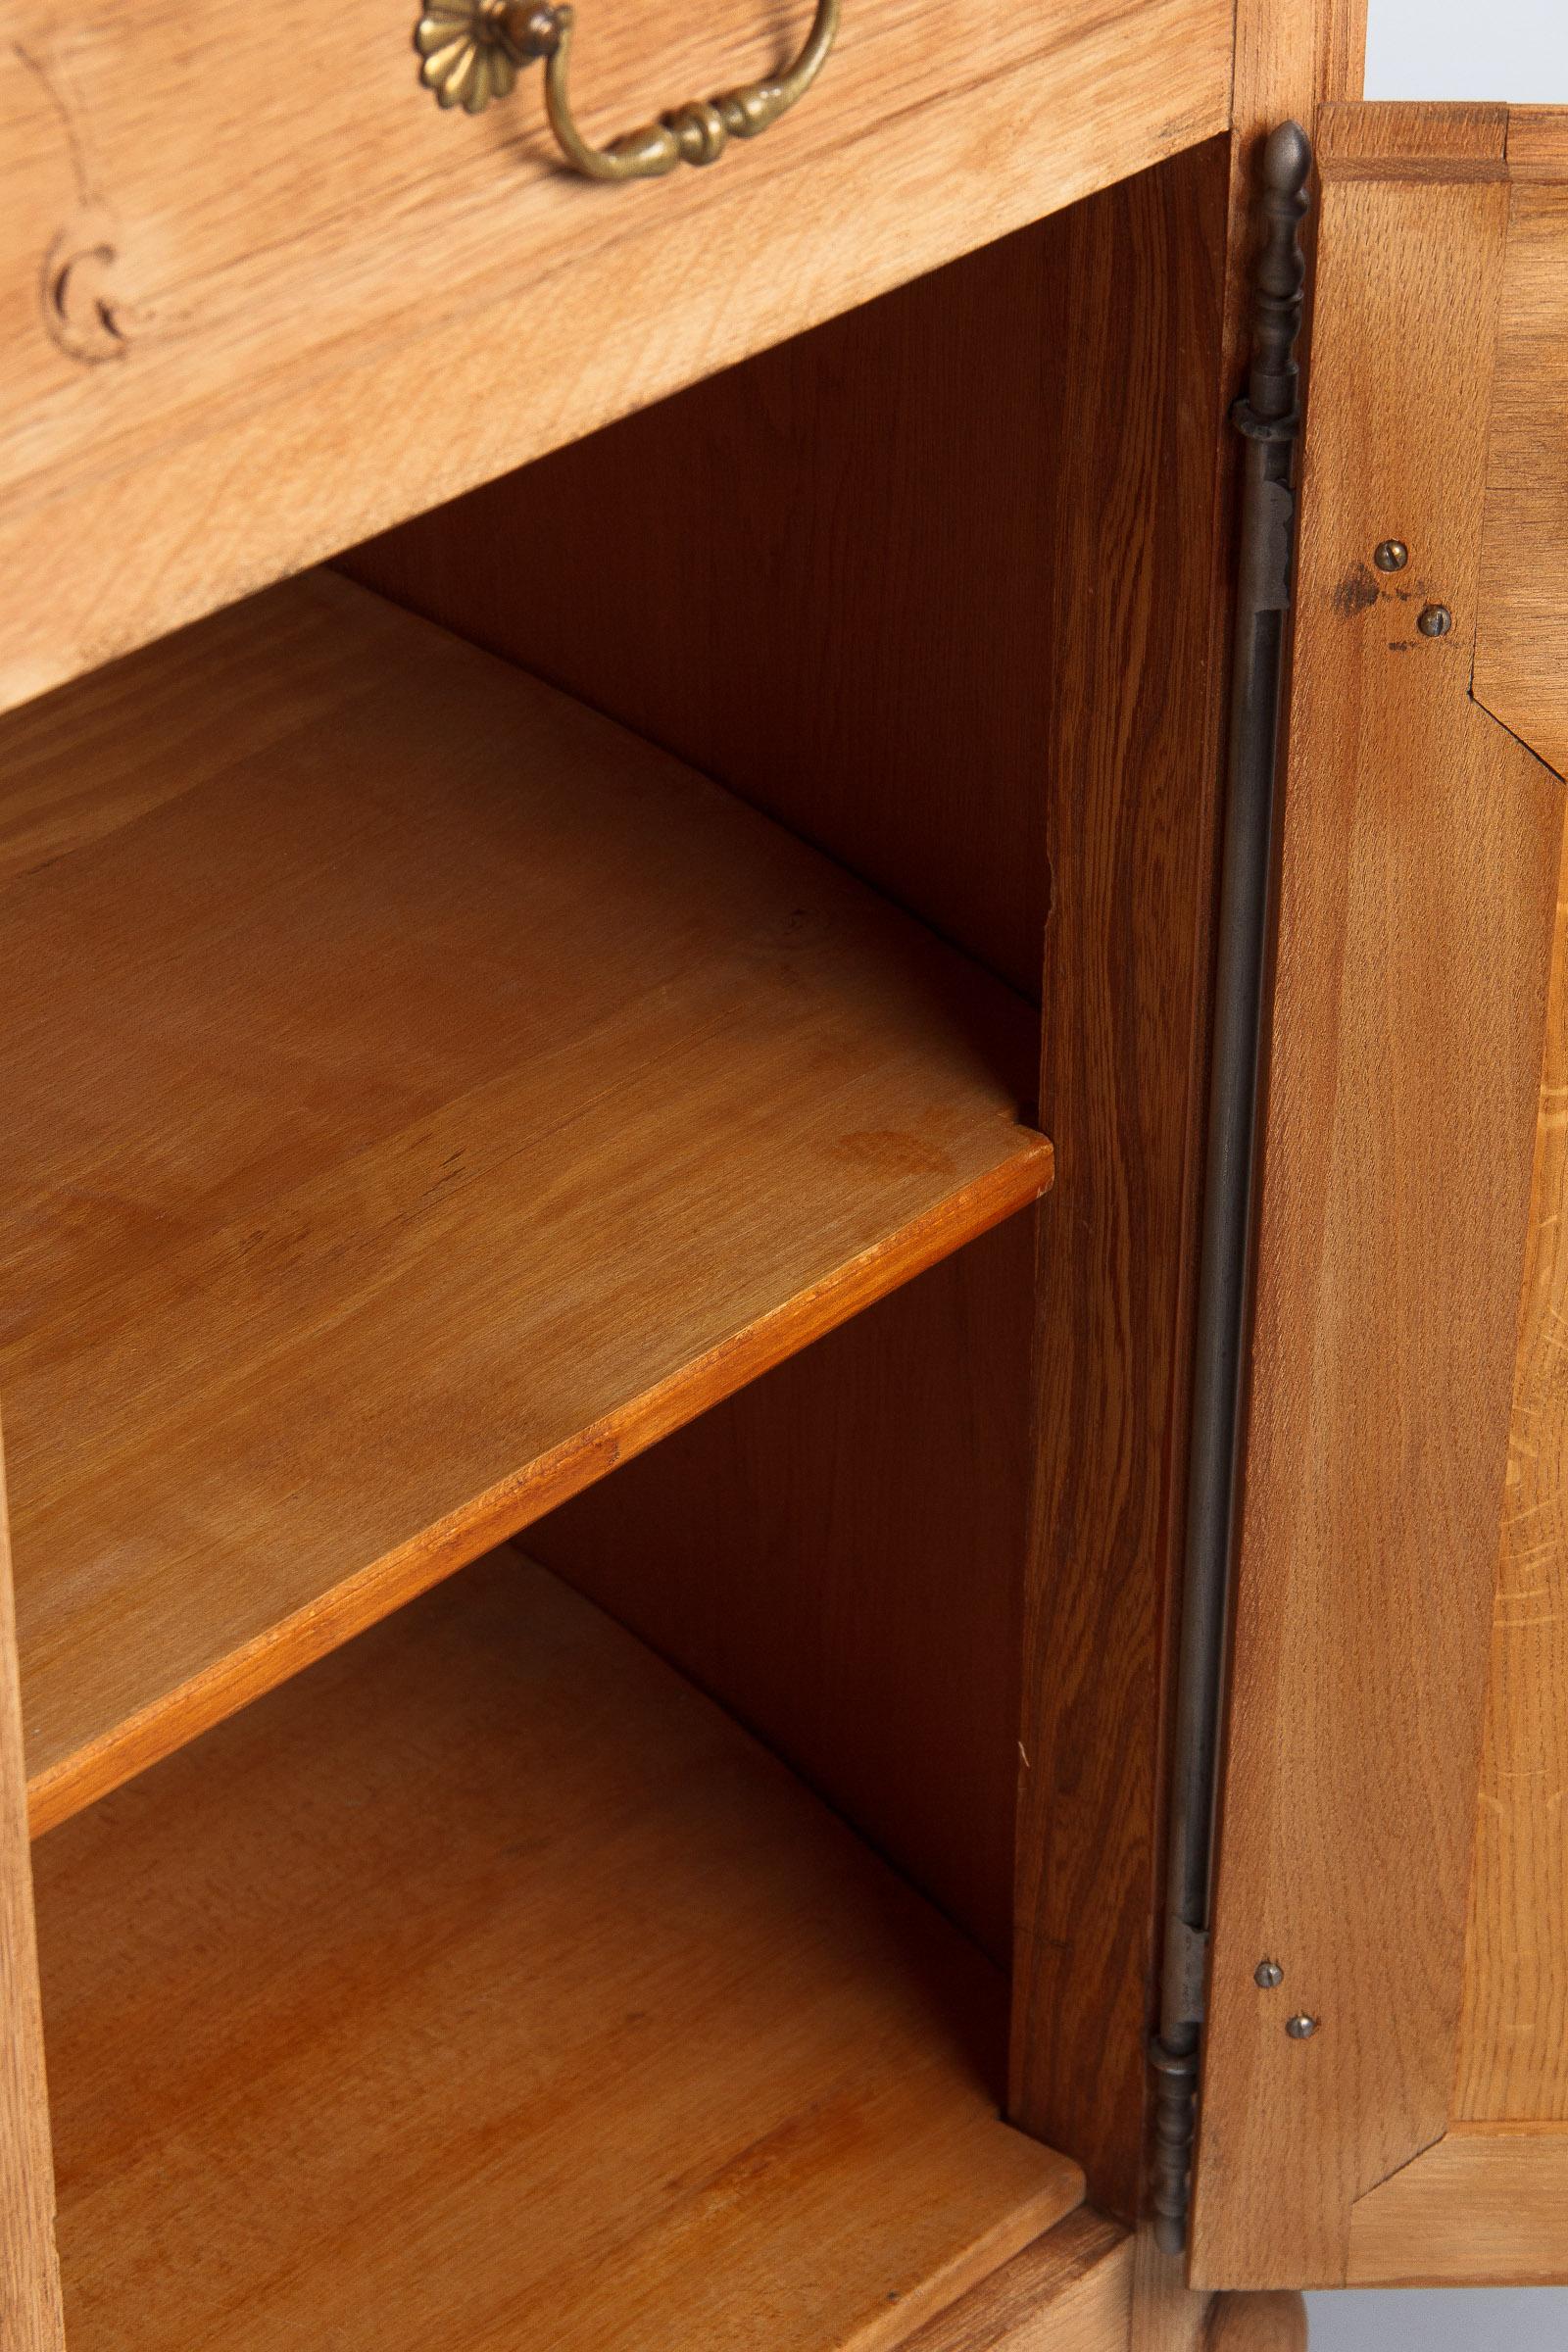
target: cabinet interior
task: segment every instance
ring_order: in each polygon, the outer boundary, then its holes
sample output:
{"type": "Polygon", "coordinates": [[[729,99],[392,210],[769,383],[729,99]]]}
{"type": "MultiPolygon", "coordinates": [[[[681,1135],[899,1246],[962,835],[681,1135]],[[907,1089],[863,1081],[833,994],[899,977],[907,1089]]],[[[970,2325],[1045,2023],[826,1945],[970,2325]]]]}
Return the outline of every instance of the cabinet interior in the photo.
{"type": "MultiPolygon", "coordinates": [[[[1053,1949],[1033,1862],[1013,1886],[1021,1754],[1053,1669],[1051,1595],[1066,1562],[1054,1376],[1084,1336],[1055,1320],[1099,1240],[1037,1211],[1073,1092],[1076,1008],[1098,1005],[1086,1054],[1115,1052],[1116,971],[1140,949],[1090,892],[1074,827],[1109,770],[1160,819],[1165,714],[1192,687],[1199,634],[1150,589],[1208,457],[1224,173],[1216,144],[989,248],[18,711],[0,725],[11,1181],[0,1221],[18,1284],[0,1361],[67,2317],[73,2352],[172,2343],[615,2347],[895,2345],[1074,2205],[1084,2178],[1028,2081],[1053,1949]]],[[[1205,890],[1201,815],[1167,851],[1205,890]]]]}

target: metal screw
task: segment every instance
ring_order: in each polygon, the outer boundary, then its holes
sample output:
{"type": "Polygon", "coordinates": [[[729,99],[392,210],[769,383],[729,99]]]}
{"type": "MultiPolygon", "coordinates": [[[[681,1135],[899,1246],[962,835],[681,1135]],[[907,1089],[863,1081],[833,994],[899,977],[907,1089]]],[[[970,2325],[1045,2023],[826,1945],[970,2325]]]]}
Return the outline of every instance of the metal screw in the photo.
{"type": "Polygon", "coordinates": [[[1379,569],[1386,572],[1393,572],[1402,569],[1408,562],[1408,548],[1401,540],[1389,539],[1379,544],[1374,553],[1374,563],[1379,569]]]}
{"type": "Polygon", "coordinates": [[[1298,2013],[1288,2020],[1286,2026],[1287,2034],[1294,2039],[1302,2040],[1312,2037],[1318,2029],[1318,2020],[1304,2013],[1298,2013]]]}
{"type": "Polygon", "coordinates": [[[1441,605],[1431,605],[1424,608],[1417,618],[1417,628],[1426,637],[1435,638],[1444,636],[1449,632],[1452,626],[1452,617],[1450,610],[1441,605]]]}
{"type": "Polygon", "coordinates": [[[1260,1961],[1253,1973],[1255,1984],[1261,1989],[1270,1990],[1278,1988],[1283,1981],[1284,1971],[1280,1964],[1271,1959],[1266,1958],[1260,1961]]]}

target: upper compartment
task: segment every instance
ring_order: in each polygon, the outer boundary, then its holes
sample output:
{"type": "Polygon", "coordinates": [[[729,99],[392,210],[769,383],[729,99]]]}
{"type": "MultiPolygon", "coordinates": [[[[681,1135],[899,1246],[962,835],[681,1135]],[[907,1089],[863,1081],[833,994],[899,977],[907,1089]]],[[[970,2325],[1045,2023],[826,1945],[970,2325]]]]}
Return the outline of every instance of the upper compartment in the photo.
{"type": "MultiPolygon", "coordinates": [[[[545,120],[537,66],[484,115],[442,114],[417,78],[414,0],[246,10],[227,0],[127,9],[86,0],[68,14],[25,0],[0,65],[0,333],[8,358],[0,569],[30,584],[0,632],[0,708],[20,701],[246,592],[1224,127],[1229,110],[1230,0],[1054,0],[1026,12],[990,0],[960,19],[904,0],[851,0],[827,69],[797,110],[714,169],[631,186],[598,186],[564,168],[545,120]]],[[[776,71],[805,36],[809,9],[780,13],[754,0],[583,0],[571,58],[574,100],[587,134],[604,140],[682,101],[776,71]]]]}

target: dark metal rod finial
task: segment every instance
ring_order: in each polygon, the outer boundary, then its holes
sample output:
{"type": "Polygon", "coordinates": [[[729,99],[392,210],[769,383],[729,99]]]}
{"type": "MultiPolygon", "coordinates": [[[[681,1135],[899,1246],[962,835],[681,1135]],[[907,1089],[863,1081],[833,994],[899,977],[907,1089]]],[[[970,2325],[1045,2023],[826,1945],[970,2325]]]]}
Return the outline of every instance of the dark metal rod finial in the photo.
{"type": "Polygon", "coordinates": [[[1305,268],[1298,232],[1309,204],[1305,188],[1312,163],[1311,145],[1301,125],[1291,120],[1278,126],[1267,139],[1262,155],[1261,245],[1254,265],[1251,362],[1247,399],[1251,415],[1264,422],[1293,417],[1297,404],[1297,372],[1293,353],[1301,324],[1305,268]]]}
{"type": "Polygon", "coordinates": [[[1158,2245],[1175,2252],[1184,2244],[1204,2008],[1204,1966],[1210,1924],[1214,1821],[1249,1321],[1261,1046],[1265,1017],[1282,669],[1294,536],[1293,456],[1299,423],[1295,347],[1303,315],[1304,266],[1299,235],[1312,158],[1305,132],[1293,121],[1278,127],[1264,144],[1251,291],[1251,352],[1247,389],[1232,414],[1245,440],[1224,838],[1215,960],[1213,1032],[1195,1341],[1178,1672],[1172,1755],[1159,2030],[1150,2055],[1157,2079],[1149,2191],[1158,2245]]]}

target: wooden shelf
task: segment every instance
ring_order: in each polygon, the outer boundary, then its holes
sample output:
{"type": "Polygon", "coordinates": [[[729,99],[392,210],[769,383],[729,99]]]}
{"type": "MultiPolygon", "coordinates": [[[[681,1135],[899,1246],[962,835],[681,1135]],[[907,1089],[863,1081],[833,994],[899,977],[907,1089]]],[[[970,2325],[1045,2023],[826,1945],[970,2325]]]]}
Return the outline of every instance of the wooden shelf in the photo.
{"type": "Polygon", "coordinates": [[[7,1109],[0,1374],[13,1509],[24,1716],[34,1830],[64,1817],[1025,1202],[1050,1182],[1050,1146],[1018,1121],[1031,1091],[1035,1020],[1004,989],[793,837],[695,774],[534,680],[337,578],[323,574],[277,590],[7,720],[3,741],[0,1093],[7,1109]]]}
{"type": "Polygon", "coordinates": [[[595,1608],[511,1551],[499,1552],[34,1846],[69,2338],[74,2352],[332,2345],[335,2352],[861,2352],[895,2343],[1078,2203],[1078,2169],[997,2120],[1005,2000],[1000,1974],[735,1725],[595,1608]]]}

